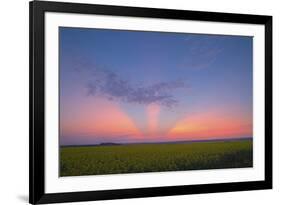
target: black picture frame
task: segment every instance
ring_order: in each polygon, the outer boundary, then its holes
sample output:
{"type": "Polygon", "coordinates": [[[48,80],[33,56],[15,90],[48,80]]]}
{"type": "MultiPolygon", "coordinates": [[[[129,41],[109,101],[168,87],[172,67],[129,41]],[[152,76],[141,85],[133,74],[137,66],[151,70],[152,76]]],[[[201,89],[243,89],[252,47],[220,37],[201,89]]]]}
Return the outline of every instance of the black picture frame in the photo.
{"type": "Polygon", "coordinates": [[[33,1],[29,3],[30,19],[30,52],[30,75],[30,114],[30,126],[29,130],[30,134],[30,139],[29,150],[30,154],[29,161],[29,203],[36,204],[82,201],[146,197],[206,193],[267,189],[272,189],[272,16],[238,14],[207,12],[146,8],[129,7],[71,3],[37,1],[33,1]],[[195,20],[200,21],[254,24],[265,25],[265,134],[265,180],[261,181],[253,181],[228,183],[189,185],[160,187],[97,191],[89,191],[65,193],[45,193],[45,165],[44,160],[45,146],[44,138],[45,128],[44,124],[45,114],[45,95],[44,66],[45,62],[44,55],[44,38],[45,12],[79,13],[80,14],[100,14],[105,15],[143,17],[170,19],[195,20]]]}

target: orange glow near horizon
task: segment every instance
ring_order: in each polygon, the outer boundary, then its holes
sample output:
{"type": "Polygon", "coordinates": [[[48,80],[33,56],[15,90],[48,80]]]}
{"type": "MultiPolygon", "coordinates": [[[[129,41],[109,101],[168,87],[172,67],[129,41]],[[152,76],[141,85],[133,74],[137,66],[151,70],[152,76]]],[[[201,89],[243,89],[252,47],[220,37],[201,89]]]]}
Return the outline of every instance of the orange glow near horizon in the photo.
{"type": "Polygon", "coordinates": [[[189,114],[179,120],[167,130],[164,124],[162,124],[159,118],[161,110],[161,106],[157,104],[150,104],[145,108],[146,116],[144,119],[146,126],[142,127],[143,126],[138,127],[135,119],[122,109],[118,103],[103,98],[95,97],[91,102],[83,103],[82,109],[78,110],[69,111],[70,114],[62,122],[60,131],[65,136],[73,136],[82,137],[88,139],[100,138],[106,141],[124,141],[128,142],[147,141],[163,141],[192,140],[214,139],[252,136],[252,117],[246,114],[242,114],[238,112],[223,110],[225,109],[215,110],[209,109],[209,110],[198,113],[189,114]]]}
{"type": "Polygon", "coordinates": [[[98,135],[101,136],[109,136],[113,137],[116,136],[120,137],[128,135],[133,136],[140,136],[141,134],[139,130],[136,126],[133,120],[115,103],[99,98],[95,98],[95,100],[92,104],[86,105],[73,118],[69,118],[63,122],[61,131],[66,135],[88,136],[89,137],[98,135]]]}
{"type": "Polygon", "coordinates": [[[175,126],[170,130],[168,134],[169,138],[182,139],[188,139],[192,138],[199,139],[226,138],[241,136],[252,136],[252,124],[251,119],[246,119],[242,116],[238,116],[228,115],[226,113],[214,112],[208,112],[206,113],[202,113],[189,116],[177,122],[175,126]]]}

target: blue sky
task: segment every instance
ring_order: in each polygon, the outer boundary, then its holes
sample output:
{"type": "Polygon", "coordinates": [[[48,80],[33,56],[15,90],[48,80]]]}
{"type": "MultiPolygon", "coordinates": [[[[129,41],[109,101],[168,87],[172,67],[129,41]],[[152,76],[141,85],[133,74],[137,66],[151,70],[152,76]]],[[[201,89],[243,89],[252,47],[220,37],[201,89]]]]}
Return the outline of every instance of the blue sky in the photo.
{"type": "MultiPolygon", "coordinates": [[[[59,31],[60,43],[60,106],[61,124],[68,123],[70,118],[76,118],[81,120],[82,116],[78,117],[80,111],[89,106],[95,106],[95,101],[91,105],[87,105],[95,99],[100,98],[118,106],[134,123],[141,133],[148,133],[148,117],[147,110],[150,105],[157,105],[157,129],[151,139],[158,140],[160,136],[167,135],[168,130],[184,118],[199,113],[217,112],[235,116],[239,114],[240,118],[252,119],[252,75],[253,71],[252,58],[252,37],[242,36],[207,35],[180,33],[152,32],[73,28],[61,27],[59,31]]],[[[95,136],[99,134],[95,131],[86,133],[75,131],[68,131],[61,129],[61,137],[68,143],[91,143],[96,142],[95,136]],[[74,139],[77,133],[79,140],[74,139]]],[[[131,136],[124,131],[123,135],[131,136]]],[[[108,134],[101,134],[106,138],[108,134]]],[[[116,137],[120,141],[120,136],[116,137]]],[[[112,141],[111,137],[107,138],[112,141]]]]}

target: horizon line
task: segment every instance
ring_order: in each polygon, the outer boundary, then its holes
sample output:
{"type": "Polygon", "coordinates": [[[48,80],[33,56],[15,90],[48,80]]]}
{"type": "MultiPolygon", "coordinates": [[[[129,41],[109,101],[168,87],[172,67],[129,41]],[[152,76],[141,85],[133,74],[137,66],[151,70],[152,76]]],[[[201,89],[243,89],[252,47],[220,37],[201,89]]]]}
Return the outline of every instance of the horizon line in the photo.
{"type": "Polygon", "coordinates": [[[101,146],[106,145],[104,146],[115,145],[121,145],[140,144],[163,144],[168,143],[166,144],[179,143],[183,143],[202,142],[221,141],[227,141],[246,140],[253,140],[253,137],[236,137],[232,138],[228,138],[210,139],[204,139],[184,140],[166,141],[160,141],[142,142],[136,142],[138,141],[132,142],[110,142],[112,141],[96,143],[86,144],[69,144],[59,145],[59,147],[64,147],[83,146],[101,146]]]}

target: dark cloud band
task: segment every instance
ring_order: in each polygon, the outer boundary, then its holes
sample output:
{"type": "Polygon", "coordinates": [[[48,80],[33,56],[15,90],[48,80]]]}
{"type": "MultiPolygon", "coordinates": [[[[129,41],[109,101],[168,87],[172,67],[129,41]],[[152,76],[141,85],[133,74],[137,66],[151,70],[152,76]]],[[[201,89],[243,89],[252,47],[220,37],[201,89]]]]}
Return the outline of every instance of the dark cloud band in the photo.
{"type": "Polygon", "coordinates": [[[156,83],[152,85],[148,86],[137,86],[130,83],[120,78],[116,74],[111,71],[98,69],[92,69],[91,79],[87,86],[88,91],[88,95],[102,95],[106,97],[111,100],[119,100],[130,103],[144,104],[157,103],[169,107],[175,106],[179,101],[173,96],[172,91],[177,89],[186,87],[185,82],[181,80],[178,80],[170,82],[164,82],[156,83]]]}

